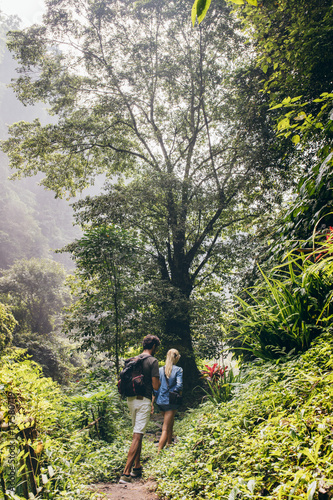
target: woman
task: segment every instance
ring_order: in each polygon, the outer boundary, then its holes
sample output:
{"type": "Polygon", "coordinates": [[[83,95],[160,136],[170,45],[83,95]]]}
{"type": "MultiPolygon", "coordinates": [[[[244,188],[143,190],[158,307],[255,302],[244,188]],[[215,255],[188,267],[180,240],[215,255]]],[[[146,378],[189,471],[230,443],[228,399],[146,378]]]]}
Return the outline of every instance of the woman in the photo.
{"type": "Polygon", "coordinates": [[[179,404],[170,404],[169,393],[174,392],[180,393],[183,386],[183,369],[175,366],[180,358],[179,352],[175,349],[170,349],[167,354],[165,366],[160,368],[159,371],[161,385],[158,391],[155,392],[157,404],[164,415],[164,419],[161,436],[159,441],[158,452],[162,450],[166,444],[171,444],[175,413],[179,406],[179,404]]]}

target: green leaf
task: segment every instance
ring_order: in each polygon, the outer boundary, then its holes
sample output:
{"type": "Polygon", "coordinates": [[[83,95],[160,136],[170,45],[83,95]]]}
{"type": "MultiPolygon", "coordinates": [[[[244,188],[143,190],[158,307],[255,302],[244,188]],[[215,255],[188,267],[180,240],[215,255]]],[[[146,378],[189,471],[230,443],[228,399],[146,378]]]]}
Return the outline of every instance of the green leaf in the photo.
{"type": "Polygon", "coordinates": [[[297,97],[292,98],[290,102],[295,102],[301,99],[302,97],[302,95],[298,96],[295,96],[297,97]]]}
{"type": "Polygon", "coordinates": [[[247,0],[248,5],[249,4],[257,7],[258,3],[257,5],[257,0],[247,0]]]}
{"type": "Polygon", "coordinates": [[[167,472],[167,475],[170,476],[172,475],[175,469],[172,467],[170,467],[167,472]]]}
{"type": "Polygon", "coordinates": [[[212,0],[198,0],[197,3],[197,13],[198,23],[200,24],[205,17],[210,5],[211,1],[212,0]]]}
{"type": "Polygon", "coordinates": [[[278,129],[278,131],[289,128],[290,122],[288,118],[285,118],[283,119],[279,122],[277,127],[278,129]]]}
{"type": "Polygon", "coordinates": [[[309,460],[315,464],[317,463],[314,456],[310,453],[309,449],[305,449],[301,452],[309,458],[309,460]]]}
{"type": "Polygon", "coordinates": [[[300,141],[300,136],[298,135],[296,135],[292,137],[292,141],[294,144],[298,144],[300,141]]]}
{"type": "Polygon", "coordinates": [[[277,109],[282,107],[283,105],[280,103],[274,106],[269,108],[271,110],[277,109]]]}
{"type": "Polygon", "coordinates": [[[196,19],[197,15],[197,6],[198,0],[194,0],[196,1],[193,3],[191,14],[192,25],[194,26],[195,24],[196,19]]]}
{"type": "Polygon", "coordinates": [[[300,121],[304,120],[307,116],[305,112],[303,111],[299,113],[297,117],[293,118],[295,119],[293,120],[300,121]]]}
{"type": "Polygon", "coordinates": [[[238,5],[242,5],[244,4],[244,0],[230,0],[231,2],[238,5]]]}
{"type": "Polygon", "coordinates": [[[313,481],[309,486],[307,492],[307,498],[308,500],[312,500],[315,492],[316,491],[316,487],[317,485],[316,481],[313,481]]]}

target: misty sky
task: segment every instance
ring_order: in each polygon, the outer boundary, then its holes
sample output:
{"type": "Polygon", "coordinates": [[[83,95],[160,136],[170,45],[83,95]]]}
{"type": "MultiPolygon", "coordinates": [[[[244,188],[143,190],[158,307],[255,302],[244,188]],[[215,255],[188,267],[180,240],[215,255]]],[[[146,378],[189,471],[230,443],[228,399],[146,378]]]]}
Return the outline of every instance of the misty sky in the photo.
{"type": "Polygon", "coordinates": [[[16,14],[21,18],[22,22],[22,27],[25,26],[40,22],[43,12],[44,8],[44,4],[43,0],[0,0],[0,10],[4,13],[10,15],[16,14]]]}

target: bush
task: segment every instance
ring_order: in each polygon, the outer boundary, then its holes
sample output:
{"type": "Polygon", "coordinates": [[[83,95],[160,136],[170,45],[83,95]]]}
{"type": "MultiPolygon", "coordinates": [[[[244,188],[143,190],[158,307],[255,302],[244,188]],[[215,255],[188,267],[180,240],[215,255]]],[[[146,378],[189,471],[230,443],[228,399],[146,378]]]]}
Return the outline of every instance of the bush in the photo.
{"type": "Polygon", "coordinates": [[[89,375],[65,391],[49,378],[42,377],[40,366],[27,358],[23,350],[14,350],[9,354],[1,356],[0,374],[0,418],[2,443],[0,449],[0,483],[4,499],[6,487],[16,488],[17,498],[67,498],[73,500],[82,500],[94,496],[86,489],[87,481],[114,477],[126,457],[125,446],[128,450],[128,433],[126,429],[127,419],[124,415],[124,405],[116,392],[115,384],[100,381],[89,375]],[[17,471],[15,479],[10,477],[11,467],[12,459],[17,471]],[[107,441],[113,444],[108,446],[107,441]]]}

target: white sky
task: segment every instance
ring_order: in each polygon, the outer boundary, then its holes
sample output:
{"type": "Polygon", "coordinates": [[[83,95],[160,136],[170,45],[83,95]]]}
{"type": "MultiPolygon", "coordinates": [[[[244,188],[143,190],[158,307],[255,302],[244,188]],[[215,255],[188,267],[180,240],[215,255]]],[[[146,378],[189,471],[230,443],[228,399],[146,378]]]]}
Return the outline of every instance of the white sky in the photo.
{"type": "Polygon", "coordinates": [[[32,24],[40,22],[45,8],[43,0],[0,0],[0,10],[5,14],[12,15],[16,14],[20,17],[22,21],[22,28],[32,24]]]}

